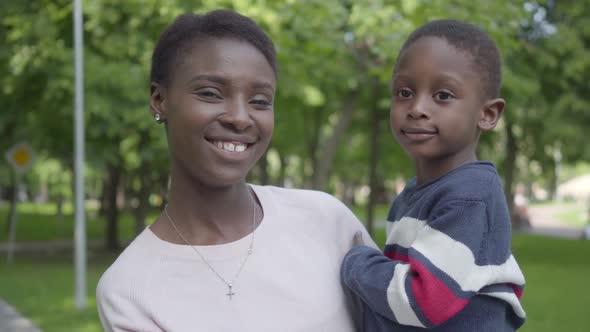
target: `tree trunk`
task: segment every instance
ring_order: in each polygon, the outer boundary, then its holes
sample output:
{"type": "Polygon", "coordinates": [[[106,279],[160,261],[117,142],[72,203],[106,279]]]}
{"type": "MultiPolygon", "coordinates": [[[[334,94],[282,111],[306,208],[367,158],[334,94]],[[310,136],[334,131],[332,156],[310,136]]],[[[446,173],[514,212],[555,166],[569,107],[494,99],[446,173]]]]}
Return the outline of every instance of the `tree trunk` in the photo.
{"type": "Polygon", "coordinates": [[[280,164],[279,177],[277,185],[281,187],[284,187],[285,185],[286,175],[287,159],[283,155],[279,154],[279,160],[280,164]]]}
{"type": "Polygon", "coordinates": [[[374,212],[377,201],[377,196],[379,193],[378,188],[380,188],[378,181],[379,178],[377,164],[379,159],[380,145],[379,147],[380,140],[381,124],[380,113],[377,105],[374,105],[371,110],[371,118],[369,134],[370,135],[369,139],[370,143],[369,150],[369,182],[370,190],[367,209],[367,218],[366,222],[367,230],[371,236],[373,235],[374,227],[374,212]]]}
{"type": "MultiPolygon", "coordinates": [[[[140,187],[136,196],[138,200],[138,205],[134,208],[135,226],[135,234],[138,235],[145,229],[146,223],[145,221],[149,210],[149,197],[153,182],[151,177],[149,161],[142,157],[138,173],[140,187]]],[[[147,148],[149,141],[149,131],[142,131],[140,134],[140,139],[138,145],[138,150],[142,151],[147,148]]]]}
{"type": "Polygon", "coordinates": [[[140,171],[141,185],[139,192],[137,196],[138,202],[138,206],[134,209],[135,225],[135,234],[138,235],[145,229],[146,225],[146,220],[149,209],[149,198],[151,186],[150,185],[150,181],[146,180],[149,175],[143,171],[140,171]]]}
{"type": "Polygon", "coordinates": [[[557,199],[558,175],[556,171],[556,166],[555,159],[551,158],[551,159],[547,160],[546,165],[548,167],[550,167],[550,171],[546,172],[548,173],[548,182],[547,186],[548,196],[551,200],[553,200],[557,199]]]}
{"type": "Polygon", "coordinates": [[[106,219],[108,202],[107,198],[107,194],[109,190],[109,179],[107,175],[103,180],[103,186],[102,191],[100,195],[100,204],[98,212],[99,217],[105,217],[106,219]]]}
{"type": "Polygon", "coordinates": [[[513,183],[516,168],[515,168],[517,152],[516,138],[513,129],[513,124],[507,121],[506,122],[505,130],[506,132],[506,157],[504,165],[504,190],[508,205],[512,222],[514,228],[522,227],[520,219],[516,217],[516,213],[514,203],[513,183]]]}
{"type": "Polygon", "coordinates": [[[106,219],[106,236],[105,241],[106,249],[115,251],[119,249],[118,232],[118,215],[117,196],[121,173],[120,166],[110,163],[107,165],[108,183],[106,197],[105,215],[106,219]]]}
{"type": "Polygon", "coordinates": [[[267,152],[265,152],[260,159],[258,163],[260,172],[259,173],[259,180],[261,185],[267,185],[269,184],[268,163],[267,156],[267,152]]]}
{"type": "Polygon", "coordinates": [[[55,198],[56,210],[56,218],[61,226],[65,225],[64,224],[65,218],[63,209],[64,205],[65,198],[64,196],[60,194],[55,198]]]}
{"type": "MultiPolygon", "coordinates": [[[[17,212],[18,189],[17,184],[17,176],[15,172],[11,170],[11,184],[9,188],[10,194],[10,201],[9,212],[7,216],[6,226],[5,228],[6,234],[9,234],[11,227],[11,221],[16,219],[13,218],[17,212]]],[[[8,239],[8,235],[6,238],[8,239]]]]}
{"type": "MultiPolygon", "coordinates": [[[[312,129],[310,131],[306,132],[305,137],[308,149],[308,153],[314,173],[317,166],[319,157],[318,154],[318,149],[320,136],[321,124],[321,109],[316,109],[313,114],[313,121],[312,125],[307,127],[312,129]]],[[[308,178],[305,170],[306,164],[305,159],[303,159],[300,167],[301,177],[302,183],[304,188],[313,188],[313,179],[308,178]]]]}
{"type": "Polygon", "coordinates": [[[350,125],[354,111],[356,107],[357,91],[351,91],[346,99],[339,117],[331,136],[324,140],[319,149],[319,153],[317,156],[317,162],[315,165],[313,175],[313,188],[319,190],[325,190],[327,185],[333,162],[335,158],[338,147],[343,137],[350,125]]]}

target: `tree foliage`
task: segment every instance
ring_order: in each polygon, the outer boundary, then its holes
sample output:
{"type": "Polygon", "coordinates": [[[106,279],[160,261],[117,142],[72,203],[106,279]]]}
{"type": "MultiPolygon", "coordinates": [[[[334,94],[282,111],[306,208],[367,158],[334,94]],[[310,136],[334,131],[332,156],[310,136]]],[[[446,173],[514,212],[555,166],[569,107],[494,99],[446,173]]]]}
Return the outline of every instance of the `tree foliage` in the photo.
{"type": "MultiPolygon", "coordinates": [[[[555,182],[556,151],[562,153],[565,161],[571,163],[590,158],[590,147],[572,144],[590,124],[587,76],[590,68],[589,43],[590,1],[513,1],[423,0],[401,1],[371,0],[308,0],[304,1],[226,0],[183,1],[179,0],[95,0],[84,2],[85,77],[87,165],[91,183],[101,182],[105,185],[92,186],[88,195],[101,200],[108,209],[117,193],[125,193],[132,209],[144,209],[150,193],[164,194],[167,183],[167,154],[164,129],[153,122],[149,113],[149,71],[151,52],[158,35],[178,14],[189,11],[201,12],[216,8],[231,8],[253,18],[269,33],[276,44],[279,58],[279,88],[277,93],[275,134],[268,154],[255,173],[253,181],[337,191],[342,196],[368,185],[376,192],[382,190],[392,191],[390,180],[412,176],[412,165],[390,135],[388,119],[391,71],[401,44],[413,29],[429,20],[450,17],[475,23],[486,29],[498,43],[505,64],[502,93],[509,103],[498,131],[482,138],[480,157],[498,162],[505,177],[508,196],[517,180],[544,179],[548,185],[555,182]]],[[[68,0],[45,0],[27,1],[5,0],[0,6],[0,70],[2,113],[0,119],[1,149],[5,150],[14,143],[26,140],[52,164],[47,170],[38,169],[43,179],[53,178],[48,170],[71,169],[73,145],[73,83],[72,2],[68,0]]],[[[0,167],[0,186],[10,187],[8,164],[0,167]]],[[[116,237],[116,214],[110,213],[111,237],[116,237]]],[[[146,213],[139,211],[137,215],[139,228],[146,213]]]]}

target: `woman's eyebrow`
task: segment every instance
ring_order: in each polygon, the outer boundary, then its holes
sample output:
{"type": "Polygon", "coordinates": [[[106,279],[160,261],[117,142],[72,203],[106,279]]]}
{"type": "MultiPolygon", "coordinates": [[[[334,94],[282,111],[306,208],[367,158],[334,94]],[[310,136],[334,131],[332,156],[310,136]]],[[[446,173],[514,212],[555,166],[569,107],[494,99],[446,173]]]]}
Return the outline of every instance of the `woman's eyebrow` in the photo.
{"type": "Polygon", "coordinates": [[[217,75],[204,74],[200,74],[191,78],[188,82],[188,84],[192,83],[196,81],[209,81],[224,85],[228,84],[229,80],[225,78],[217,75]]]}

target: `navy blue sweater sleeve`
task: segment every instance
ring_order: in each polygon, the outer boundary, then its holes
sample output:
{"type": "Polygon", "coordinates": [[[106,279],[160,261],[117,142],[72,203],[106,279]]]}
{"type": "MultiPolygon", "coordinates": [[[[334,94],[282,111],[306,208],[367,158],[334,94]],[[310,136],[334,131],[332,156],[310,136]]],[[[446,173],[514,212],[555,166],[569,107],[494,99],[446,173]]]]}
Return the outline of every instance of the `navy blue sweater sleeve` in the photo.
{"type": "Polygon", "coordinates": [[[343,260],[342,275],[343,283],[367,305],[369,309],[386,319],[399,324],[426,328],[439,326],[455,316],[481,291],[487,291],[486,295],[498,298],[510,304],[517,314],[525,316],[511,284],[517,288],[524,285],[524,277],[508,249],[502,264],[489,264],[486,250],[488,227],[486,206],[481,200],[458,200],[448,201],[433,210],[428,221],[405,216],[392,224],[384,255],[378,251],[367,247],[354,247],[343,260]]]}

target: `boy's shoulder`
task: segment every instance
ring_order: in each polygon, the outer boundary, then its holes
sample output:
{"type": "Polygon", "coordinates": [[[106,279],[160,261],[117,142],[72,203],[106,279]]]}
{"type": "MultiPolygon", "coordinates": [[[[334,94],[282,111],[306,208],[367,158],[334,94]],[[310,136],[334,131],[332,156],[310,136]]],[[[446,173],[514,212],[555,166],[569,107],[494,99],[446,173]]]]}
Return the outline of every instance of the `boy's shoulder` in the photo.
{"type": "Polygon", "coordinates": [[[449,198],[472,200],[483,200],[492,195],[503,194],[500,178],[496,169],[493,163],[485,161],[479,161],[460,166],[448,173],[437,181],[436,189],[449,198]]]}

